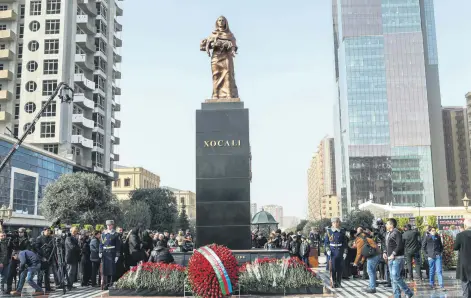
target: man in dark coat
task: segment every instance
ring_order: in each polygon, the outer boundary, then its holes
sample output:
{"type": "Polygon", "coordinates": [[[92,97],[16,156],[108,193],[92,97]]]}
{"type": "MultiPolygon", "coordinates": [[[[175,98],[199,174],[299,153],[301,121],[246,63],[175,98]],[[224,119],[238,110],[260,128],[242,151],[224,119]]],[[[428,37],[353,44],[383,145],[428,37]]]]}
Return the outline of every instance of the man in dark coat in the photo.
{"type": "Polygon", "coordinates": [[[70,291],[73,287],[73,283],[77,280],[78,265],[80,258],[80,248],[77,237],[78,233],[78,229],[75,227],[70,228],[70,235],[66,238],[65,243],[65,258],[67,266],[68,283],[67,286],[70,291]]]}
{"type": "Polygon", "coordinates": [[[158,241],[153,251],[152,251],[148,261],[150,262],[157,263],[164,263],[168,264],[174,262],[174,259],[170,252],[168,248],[163,245],[165,244],[159,241],[158,241]]]}
{"type": "Polygon", "coordinates": [[[54,257],[53,253],[54,247],[53,238],[51,235],[51,228],[47,227],[43,229],[43,234],[39,236],[36,240],[35,245],[35,250],[41,262],[41,270],[38,274],[37,285],[42,288],[42,282],[44,278],[46,292],[51,291],[50,281],[48,277],[49,277],[51,272],[53,272],[56,285],[58,285],[57,272],[55,272],[53,263],[54,261],[54,257]]]}
{"type": "Polygon", "coordinates": [[[463,292],[463,297],[467,298],[471,298],[471,234],[471,219],[465,219],[464,224],[465,231],[458,233],[456,239],[454,243],[454,250],[459,251],[459,261],[457,267],[457,279],[461,279],[462,286],[463,292]]]}
{"type": "Polygon", "coordinates": [[[128,265],[132,267],[136,266],[142,261],[145,259],[145,253],[143,249],[143,244],[139,236],[139,228],[133,228],[128,236],[129,256],[129,258],[128,265]]]}
{"type": "Polygon", "coordinates": [[[8,274],[8,269],[12,253],[12,247],[11,242],[6,239],[6,235],[4,232],[0,232],[0,278],[1,290],[1,294],[10,294],[5,291],[5,285],[7,280],[8,274]]]}
{"type": "Polygon", "coordinates": [[[99,277],[98,284],[102,283],[101,282],[101,276],[99,273],[99,269],[101,261],[99,256],[100,252],[100,248],[101,232],[96,230],[93,234],[93,238],[90,242],[90,259],[92,267],[91,276],[91,286],[96,288],[97,284],[97,274],[99,277]]]}
{"type": "Polygon", "coordinates": [[[119,258],[119,254],[121,247],[121,240],[119,236],[114,229],[114,220],[106,220],[107,229],[103,233],[101,237],[100,252],[100,256],[102,259],[102,283],[104,283],[104,290],[108,290],[108,288],[112,285],[113,277],[116,273],[116,263],[119,258]]]}
{"type": "Polygon", "coordinates": [[[81,285],[84,286],[88,286],[89,281],[90,282],[92,266],[90,258],[91,254],[90,245],[90,239],[88,233],[88,231],[82,231],[81,234],[81,238],[79,244],[80,244],[81,252],[80,266],[81,268],[82,278],[81,285]]]}
{"type": "Polygon", "coordinates": [[[416,278],[420,278],[422,281],[422,274],[420,266],[421,262],[420,257],[420,248],[421,246],[419,242],[420,235],[418,231],[412,228],[411,224],[406,224],[404,228],[406,230],[403,234],[402,238],[404,242],[404,247],[405,253],[404,253],[407,265],[407,269],[409,273],[409,278],[411,282],[413,279],[412,260],[415,259],[416,267],[415,265],[416,273],[416,278]]]}

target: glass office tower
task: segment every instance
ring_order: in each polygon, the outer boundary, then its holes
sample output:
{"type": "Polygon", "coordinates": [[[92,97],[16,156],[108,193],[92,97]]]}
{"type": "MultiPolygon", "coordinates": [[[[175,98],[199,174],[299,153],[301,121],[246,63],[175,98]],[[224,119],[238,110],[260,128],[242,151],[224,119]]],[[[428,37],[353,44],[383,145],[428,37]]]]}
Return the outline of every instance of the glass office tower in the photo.
{"type": "Polygon", "coordinates": [[[382,204],[391,203],[395,205],[448,206],[444,145],[439,85],[437,48],[433,0],[332,0],[336,75],[338,91],[338,99],[335,105],[335,132],[337,168],[337,193],[341,199],[343,215],[367,200],[382,204]]]}

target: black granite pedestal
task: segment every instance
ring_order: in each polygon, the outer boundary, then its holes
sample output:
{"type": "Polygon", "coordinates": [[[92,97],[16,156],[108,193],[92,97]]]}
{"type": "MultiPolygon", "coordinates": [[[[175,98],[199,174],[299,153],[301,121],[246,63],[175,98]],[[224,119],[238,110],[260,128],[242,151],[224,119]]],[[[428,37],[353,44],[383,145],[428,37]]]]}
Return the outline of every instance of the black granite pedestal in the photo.
{"type": "Polygon", "coordinates": [[[251,157],[249,139],[249,110],[245,109],[242,102],[231,102],[229,103],[203,103],[201,110],[196,110],[196,246],[199,247],[214,243],[227,246],[231,249],[251,249],[250,223],[250,191],[251,169],[251,157]]]}

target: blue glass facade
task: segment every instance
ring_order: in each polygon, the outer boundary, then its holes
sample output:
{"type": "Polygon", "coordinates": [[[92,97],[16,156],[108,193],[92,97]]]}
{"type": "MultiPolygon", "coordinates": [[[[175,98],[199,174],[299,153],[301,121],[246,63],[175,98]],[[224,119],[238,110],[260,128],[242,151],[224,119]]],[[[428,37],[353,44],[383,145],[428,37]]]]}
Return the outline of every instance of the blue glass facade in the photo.
{"type": "MultiPolygon", "coordinates": [[[[5,168],[0,173],[0,205],[10,206],[13,201],[12,207],[15,212],[20,214],[35,215],[41,215],[38,207],[42,199],[44,190],[47,185],[56,180],[63,174],[73,172],[73,166],[70,164],[29,149],[24,147],[20,147],[5,168]]],[[[0,158],[4,158],[13,145],[12,143],[0,139],[0,158]]]]}
{"type": "MultiPolygon", "coordinates": [[[[433,4],[433,0],[333,0],[333,14],[337,83],[339,91],[339,98],[337,104],[335,131],[337,158],[341,158],[337,165],[337,192],[341,198],[343,214],[355,208],[360,204],[369,200],[382,204],[389,203],[396,205],[414,205],[419,203],[425,206],[435,206],[436,202],[435,194],[434,165],[432,161],[432,136],[431,110],[440,109],[439,88],[433,89],[427,87],[431,82],[429,76],[429,64],[438,64],[437,56],[433,4]]],[[[434,86],[439,81],[433,81],[434,86]]]]}

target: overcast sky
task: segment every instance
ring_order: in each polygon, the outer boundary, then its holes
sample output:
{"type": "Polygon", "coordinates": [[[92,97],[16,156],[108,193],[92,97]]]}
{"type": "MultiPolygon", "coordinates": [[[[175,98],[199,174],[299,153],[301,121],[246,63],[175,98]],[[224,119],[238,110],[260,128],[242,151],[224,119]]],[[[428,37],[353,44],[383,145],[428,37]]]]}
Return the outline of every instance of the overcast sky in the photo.
{"type": "MultiPolygon", "coordinates": [[[[307,168],[319,142],[324,136],[333,132],[333,103],[335,96],[333,65],[331,10],[330,0],[283,1],[279,0],[196,1],[192,0],[123,0],[124,16],[120,20],[123,25],[122,104],[119,153],[122,165],[143,167],[160,175],[163,185],[195,191],[195,110],[200,107],[200,103],[211,96],[212,89],[210,60],[205,53],[199,51],[199,41],[210,34],[219,15],[225,15],[238,42],[239,52],[235,62],[236,80],[241,98],[250,110],[250,125],[253,175],[251,199],[259,205],[278,204],[284,206],[284,214],[305,217],[307,208],[307,168]]],[[[471,89],[471,23],[469,19],[471,0],[435,0],[435,6],[442,98],[443,105],[465,106],[464,94],[471,89]]]]}

